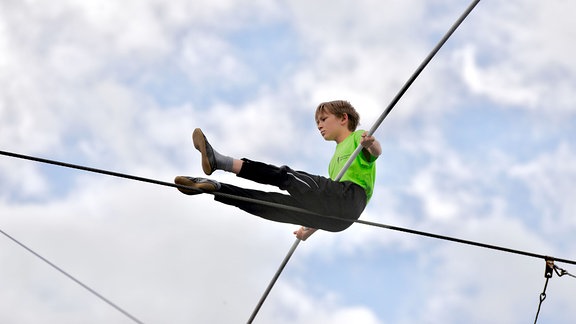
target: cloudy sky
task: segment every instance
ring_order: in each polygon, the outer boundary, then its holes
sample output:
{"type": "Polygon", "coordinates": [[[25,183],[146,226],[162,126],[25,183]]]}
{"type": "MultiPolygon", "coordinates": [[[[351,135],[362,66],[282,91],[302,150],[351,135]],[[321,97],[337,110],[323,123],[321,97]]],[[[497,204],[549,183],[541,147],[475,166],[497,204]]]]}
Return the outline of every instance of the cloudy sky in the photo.
{"type": "MultiPolygon", "coordinates": [[[[315,127],[313,112],[319,101],[348,99],[362,115],[361,128],[369,129],[420,63],[470,3],[458,0],[315,1],[149,0],[0,0],[0,150],[25,154],[166,181],[177,175],[202,176],[198,154],[191,145],[190,134],[195,127],[202,127],[216,149],[231,156],[246,157],[325,175],[335,143],[323,141],[315,127]]],[[[482,1],[410,88],[375,134],[383,146],[374,196],[361,219],[575,260],[576,250],[576,53],[573,13],[576,3],[564,0],[482,1]]],[[[292,233],[298,226],[266,221],[213,201],[211,196],[188,197],[171,188],[0,156],[0,228],[146,323],[245,323],[294,240],[292,233]]],[[[319,232],[298,247],[254,323],[533,323],[544,282],[544,261],[356,224],[340,234],[319,232]]],[[[0,323],[128,323],[132,321],[5,237],[0,235],[0,323]]],[[[554,276],[549,283],[538,323],[573,323],[576,316],[576,279],[554,276]]],[[[243,186],[272,190],[218,171],[213,178],[243,186]]],[[[576,266],[557,263],[562,268],[576,274],[576,266]]]]}

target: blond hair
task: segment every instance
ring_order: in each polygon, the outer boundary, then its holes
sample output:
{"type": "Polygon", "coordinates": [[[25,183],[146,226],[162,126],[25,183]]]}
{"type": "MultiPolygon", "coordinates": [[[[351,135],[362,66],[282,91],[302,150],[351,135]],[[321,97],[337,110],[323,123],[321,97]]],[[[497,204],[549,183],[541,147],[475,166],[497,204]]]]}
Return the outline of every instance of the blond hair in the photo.
{"type": "Polygon", "coordinates": [[[315,115],[316,121],[321,113],[330,113],[334,115],[339,118],[342,118],[345,113],[348,117],[348,129],[351,131],[355,131],[359,123],[360,117],[358,113],[352,105],[348,101],[340,100],[333,101],[325,102],[319,104],[316,110],[315,115]]]}

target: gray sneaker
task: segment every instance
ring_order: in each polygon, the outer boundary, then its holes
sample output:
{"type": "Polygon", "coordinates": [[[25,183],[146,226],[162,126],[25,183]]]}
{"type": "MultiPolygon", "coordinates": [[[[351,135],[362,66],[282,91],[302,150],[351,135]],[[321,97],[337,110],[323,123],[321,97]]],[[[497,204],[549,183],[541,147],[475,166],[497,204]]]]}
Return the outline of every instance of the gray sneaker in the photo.
{"type": "Polygon", "coordinates": [[[193,195],[212,192],[219,190],[221,186],[219,182],[210,179],[202,178],[197,178],[185,176],[178,176],[174,179],[174,183],[178,185],[189,187],[191,189],[178,187],[177,189],[181,192],[188,195],[193,195]]]}
{"type": "Polygon", "coordinates": [[[206,175],[211,175],[217,168],[216,161],[213,148],[211,146],[208,142],[201,129],[197,127],[193,132],[192,136],[194,145],[197,150],[201,152],[202,169],[206,175]]]}

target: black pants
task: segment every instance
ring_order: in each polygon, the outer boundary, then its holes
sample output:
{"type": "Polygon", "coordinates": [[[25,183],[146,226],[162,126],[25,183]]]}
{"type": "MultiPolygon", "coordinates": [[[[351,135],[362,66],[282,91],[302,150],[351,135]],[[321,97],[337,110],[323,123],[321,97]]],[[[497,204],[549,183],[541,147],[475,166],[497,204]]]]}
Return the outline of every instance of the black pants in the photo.
{"type": "MultiPolygon", "coordinates": [[[[357,220],[366,206],[366,194],[363,188],[353,182],[339,182],[320,176],[293,170],[286,166],[279,167],[254,161],[243,159],[244,162],[238,176],[259,183],[273,185],[287,191],[290,195],[274,192],[267,192],[243,188],[224,183],[222,183],[219,192],[244,197],[305,209],[318,214],[353,220],[357,220]]],[[[226,204],[235,206],[251,214],[273,221],[288,223],[334,232],[342,231],[350,226],[353,222],[322,217],[317,215],[294,211],[216,195],[215,200],[226,204]]]]}

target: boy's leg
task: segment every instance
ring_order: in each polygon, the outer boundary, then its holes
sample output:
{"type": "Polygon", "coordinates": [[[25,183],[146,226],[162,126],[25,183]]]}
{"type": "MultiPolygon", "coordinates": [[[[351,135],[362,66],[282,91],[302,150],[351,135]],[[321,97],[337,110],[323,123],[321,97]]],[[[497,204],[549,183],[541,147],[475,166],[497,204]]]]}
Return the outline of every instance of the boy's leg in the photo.
{"type": "MultiPolygon", "coordinates": [[[[177,187],[181,192],[188,195],[194,195],[202,193],[215,192],[215,200],[230,205],[235,206],[249,213],[272,221],[295,224],[318,229],[335,232],[343,230],[350,226],[353,222],[336,219],[325,216],[335,216],[346,219],[357,219],[363,208],[361,204],[356,207],[352,204],[343,203],[342,199],[332,199],[332,195],[328,194],[325,200],[322,196],[316,201],[333,201],[329,209],[315,208],[317,205],[307,208],[306,203],[315,199],[305,199],[274,192],[266,192],[242,188],[208,179],[183,176],[175,177],[175,183],[186,187],[177,187]],[[313,213],[302,212],[289,207],[309,210],[313,213]],[[247,201],[238,198],[249,198],[256,201],[247,201]],[[266,203],[272,203],[282,206],[273,206],[266,203]],[[360,210],[353,209],[360,207],[360,210]]],[[[343,184],[351,189],[358,189],[344,196],[352,197],[355,191],[360,193],[360,199],[365,197],[363,190],[355,185],[351,186],[343,184]]]]}
{"type": "MultiPolygon", "coordinates": [[[[364,190],[358,186],[349,191],[349,186],[342,183],[333,181],[327,178],[299,171],[295,171],[286,166],[279,167],[246,159],[238,160],[220,154],[213,149],[200,129],[195,129],[193,134],[194,146],[202,153],[202,165],[205,173],[210,174],[218,169],[232,172],[243,178],[264,184],[274,185],[289,192],[290,196],[278,194],[278,195],[291,198],[289,202],[282,201],[278,203],[290,205],[309,210],[319,214],[328,215],[351,219],[357,219],[365,206],[366,200],[364,190]]],[[[284,220],[279,220],[280,216],[273,216],[269,219],[270,212],[260,213],[261,207],[254,207],[252,203],[247,204],[217,197],[219,201],[239,207],[249,212],[268,219],[296,224],[333,231],[338,231],[347,228],[352,223],[324,218],[318,219],[318,216],[306,214],[304,219],[299,215],[297,220],[292,216],[284,220]],[[311,222],[317,223],[319,225],[307,225],[311,222]]],[[[253,191],[241,188],[235,187],[230,191],[235,191],[235,195],[251,195],[259,191],[253,191]]],[[[276,198],[276,193],[263,193],[267,195],[255,199],[266,200],[276,198]]],[[[222,191],[226,191],[227,186],[223,186],[222,191]]],[[[279,208],[273,208],[278,212],[279,208]]]]}
{"type": "MultiPolygon", "coordinates": [[[[364,190],[359,186],[350,182],[337,182],[321,176],[313,175],[300,171],[295,171],[286,166],[279,167],[259,162],[243,159],[244,163],[237,176],[261,183],[273,185],[289,192],[294,199],[298,207],[323,215],[334,216],[340,218],[354,220],[358,219],[366,204],[366,195],[364,190]]],[[[325,228],[329,227],[331,232],[342,230],[350,226],[351,222],[343,221],[324,217],[321,222],[325,228]]],[[[319,217],[313,215],[307,217],[319,217]]]]}
{"type": "Polygon", "coordinates": [[[292,196],[274,192],[266,192],[243,188],[224,183],[220,183],[221,186],[217,192],[228,194],[234,197],[228,197],[216,195],[214,199],[220,202],[237,207],[249,213],[271,221],[287,223],[330,231],[337,231],[342,229],[333,225],[334,221],[328,218],[312,214],[266,205],[265,202],[269,202],[289,207],[303,208],[298,201],[292,196]],[[249,202],[234,198],[235,197],[244,197],[254,199],[265,203],[261,203],[249,202]]]}
{"type": "Polygon", "coordinates": [[[267,184],[276,186],[281,189],[289,191],[291,194],[295,191],[305,192],[318,191],[321,187],[319,182],[323,181],[320,176],[311,175],[307,173],[293,170],[287,166],[278,167],[270,164],[249,160],[244,158],[241,168],[237,175],[237,176],[263,184],[267,184]]]}
{"type": "Polygon", "coordinates": [[[192,137],[194,146],[201,154],[202,166],[203,170],[206,175],[211,175],[214,171],[218,169],[226,171],[232,172],[233,165],[233,161],[234,161],[231,157],[223,155],[214,150],[208,141],[200,128],[196,128],[193,132],[192,137]]]}

